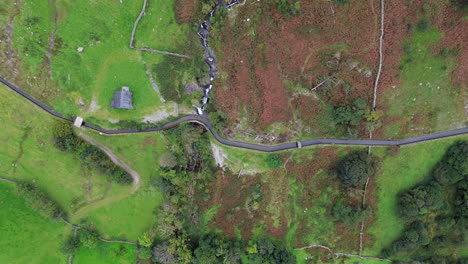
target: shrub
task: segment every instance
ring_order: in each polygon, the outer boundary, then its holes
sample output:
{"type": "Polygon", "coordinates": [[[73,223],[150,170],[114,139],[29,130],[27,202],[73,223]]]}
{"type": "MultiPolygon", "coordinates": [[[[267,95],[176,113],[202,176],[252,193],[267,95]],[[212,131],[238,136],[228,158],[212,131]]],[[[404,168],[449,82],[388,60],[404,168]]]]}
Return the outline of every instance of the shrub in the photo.
{"type": "Polygon", "coordinates": [[[348,0],[333,0],[334,3],[338,5],[343,5],[348,3],[350,1],[348,0]]]}
{"type": "Polygon", "coordinates": [[[269,168],[277,168],[282,165],[282,162],[279,156],[277,155],[268,155],[265,161],[269,168]]]}
{"type": "Polygon", "coordinates": [[[427,31],[428,27],[429,29],[430,23],[428,20],[422,20],[418,25],[418,29],[424,32],[427,31]]]}

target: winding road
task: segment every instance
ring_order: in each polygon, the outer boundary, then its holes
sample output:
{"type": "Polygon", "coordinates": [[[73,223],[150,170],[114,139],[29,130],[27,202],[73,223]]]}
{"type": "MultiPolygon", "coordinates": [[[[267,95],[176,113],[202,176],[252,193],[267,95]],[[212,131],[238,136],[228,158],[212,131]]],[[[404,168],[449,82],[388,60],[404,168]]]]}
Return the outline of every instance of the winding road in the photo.
{"type": "MultiPolygon", "coordinates": [[[[145,133],[170,129],[182,123],[197,123],[203,125],[215,138],[218,142],[224,145],[239,148],[265,152],[274,152],[295,149],[299,146],[305,147],[319,145],[344,145],[367,146],[399,146],[424,142],[444,138],[466,134],[468,134],[468,127],[453,130],[449,130],[410,138],[395,140],[354,139],[321,138],[317,139],[304,140],[293,142],[274,145],[265,145],[255,144],[225,139],[216,132],[206,115],[190,115],[184,116],[175,121],[169,122],[161,126],[141,130],[131,129],[119,129],[111,130],[98,127],[90,123],[84,122],[83,126],[107,135],[112,135],[136,133],[145,133]]],[[[35,105],[42,109],[51,115],[63,120],[74,123],[74,119],[66,117],[64,115],[53,110],[46,105],[17,87],[0,76],[0,82],[35,105]]]]}

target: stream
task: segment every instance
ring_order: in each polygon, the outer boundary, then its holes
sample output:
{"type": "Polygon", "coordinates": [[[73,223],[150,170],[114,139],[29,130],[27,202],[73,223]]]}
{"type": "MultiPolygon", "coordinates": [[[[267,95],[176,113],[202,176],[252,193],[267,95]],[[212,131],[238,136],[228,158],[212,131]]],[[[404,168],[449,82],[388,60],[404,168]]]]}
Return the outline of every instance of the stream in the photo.
{"type": "Polygon", "coordinates": [[[210,99],[210,94],[213,88],[213,83],[218,72],[215,55],[209,46],[208,41],[209,36],[210,32],[209,31],[212,25],[211,18],[215,16],[216,12],[219,7],[224,7],[229,9],[235,5],[239,4],[239,0],[231,0],[228,4],[223,0],[218,0],[212,9],[205,17],[199,28],[198,33],[201,45],[204,49],[204,53],[205,61],[209,67],[209,71],[210,83],[203,87],[203,96],[201,100],[201,106],[196,107],[198,115],[204,115],[205,111],[205,106],[209,103],[210,99]]]}

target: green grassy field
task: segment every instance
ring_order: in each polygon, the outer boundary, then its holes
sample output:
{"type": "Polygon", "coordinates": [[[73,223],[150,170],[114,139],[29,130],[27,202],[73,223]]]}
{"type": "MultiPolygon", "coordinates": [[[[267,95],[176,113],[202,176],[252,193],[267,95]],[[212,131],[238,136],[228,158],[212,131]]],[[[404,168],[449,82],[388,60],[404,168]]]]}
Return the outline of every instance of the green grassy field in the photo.
{"type": "MultiPolygon", "coordinates": [[[[51,127],[55,120],[38,108],[29,103],[3,86],[0,90],[0,104],[9,106],[0,110],[0,117],[2,121],[2,131],[0,132],[2,143],[0,151],[0,172],[3,177],[18,180],[34,181],[38,186],[46,191],[70,214],[83,203],[102,197],[108,184],[106,178],[83,168],[78,158],[72,154],[61,152],[53,146],[51,127]]],[[[117,185],[111,184],[111,188],[117,185]]]]}
{"type": "Polygon", "coordinates": [[[135,251],[135,246],[126,244],[114,243],[110,244],[110,243],[99,242],[96,248],[92,248],[80,247],[75,254],[73,261],[73,263],[82,264],[93,264],[97,263],[108,264],[112,264],[116,263],[123,264],[128,264],[135,263],[136,258],[135,251]]]}
{"type": "Polygon", "coordinates": [[[407,54],[401,59],[401,72],[399,76],[401,83],[394,89],[390,89],[384,97],[388,107],[387,116],[402,118],[402,120],[383,128],[387,137],[402,137],[460,127],[465,119],[462,96],[459,89],[454,89],[450,81],[450,75],[458,64],[452,56],[442,56],[433,52],[432,48],[439,43],[443,35],[437,28],[431,28],[426,31],[416,30],[406,44],[402,43],[407,54]],[[405,126],[407,131],[403,130],[405,126]]]}
{"type": "Polygon", "coordinates": [[[157,152],[164,147],[164,140],[158,136],[152,135],[143,135],[123,137],[108,137],[106,143],[118,147],[115,154],[127,157],[135,157],[128,164],[142,176],[143,186],[135,193],[131,195],[132,187],[108,183],[104,176],[96,174],[83,168],[78,158],[72,154],[61,152],[53,146],[50,128],[55,122],[51,117],[12,92],[2,88],[0,92],[0,103],[10,105],[0,110],[0,117],[3,122],[3,128],[0,134],[5,147],[0,150],[0,171],[4,177],[16,180],[34,181],[38,186],[48,192],[70,215],[73,221],[77,222],[82,218],[88,218],[105,237],[124,237],[134,240],[150,227],[155,220],[154,209],[158,207],[162,201],[161,193],[146,186],[157,164],[157,152]],[[158,148],[151,148],[153,138],[157,138],[162,145],[158,148]],[[122,150],[128,151],[122,154],[122,150]]]}
{"type": "Polygon", "coordinates": [[[70,232],[70,228],[62,222],[52,222],[48,219],[41,216],[28,206],[23,198],[16,195],[14,185],[10,183],[0,182],[0,259],[0,263],[34,264],[37,263],[65,263],[68,257],[59,252],[62,243],[66,232],[70,232]]]}
{"type": "Polygon", "coordinates": [[[135,43],[137,47],[147,47],[175,52],[182,52],[184,51],[180,48],[184,46],[184,42],[189,29],[189,25],[180,25],[176,23],[173,2],[174,1],[154,0],[149,2],[149,4],[146,10],[146,14],[142,19],[139,25],[136,36],[137,41],[135,43]]]}
{"type": "Polygon", "coordinates": [[[384,154],[385,149],[375,149],[374,152],[381,152],[377,155],[385,156],[380,173],[377,177],[377,186],[376,194],[377,198],[376,219],[368,229],[368,234],[372,236],[374,243],[365,247],[364,252],[365,255],[377,256],[382,249],[390,245],[393,241],[399,237],[404,228],[404,224],[397,215],[397,195],[398,193],[411,187],[425,178],[433,167],[440,159],[443,155],[448,147],[454,142],[461,139],[468,139],[468,135],[459,137],[434,141],[422,144],[402,147],[396,155],[390,156],[384,154]]]}
{"type": "MultiPolygon", "coordinates": [[[[140,12],[143,1],[83,1],[57,0],[44,2],[26,1],[21,2],[20,14],[14,21],[14,36],[12,48],[20,58],[21,74],[28,77],[17,81],[19,85],[50,105],[56,110],[65,114],[97,118],[105,121],[109,119],[141,121],[143,116],[166,110],[166,106],[161,102],[159,93],[155,92],[146,71],[145,66],[152,71],[153,76],[160,89],[176,89],[177,84],[168,83],[166,72],[153,72],[153,66],[164,62],[164,55],[137,51],[129,48],[130,38],[134,22],[140,12]],[[133,104],[135,109],[131,111],[109,108],[115,91],[120,90],[122,86],[129,86],[133,94],[133,104]],[[55,27],[55,17],[57,13],[57,28],[51,51],[51,63],[43,56],[49,50],[49,39],[55,27]],[[83,52],[77,52],[78,47],[84,47],[83,52]],[[86,106],[76,106],[83,102],[86,106]],[[50,65],[50,81],[48,70],[50,65]]],[[[173,1],[149,0],[146,13],[137,29],[136,39],[135,43],[137,47],[146,46],[151,48],[181,52],[181,49],[187,50],[188,43],[187,38],[194,34],[188,25],[178,25],[174,18],[173,1]]],[[[188,81],[193,79],[190,60],[177,58],[172,64],[178,64],[178,72],[188,81]]],[[[7,20],[7,13],[3,17],[0,9],[0,20],[7,20]]]]}

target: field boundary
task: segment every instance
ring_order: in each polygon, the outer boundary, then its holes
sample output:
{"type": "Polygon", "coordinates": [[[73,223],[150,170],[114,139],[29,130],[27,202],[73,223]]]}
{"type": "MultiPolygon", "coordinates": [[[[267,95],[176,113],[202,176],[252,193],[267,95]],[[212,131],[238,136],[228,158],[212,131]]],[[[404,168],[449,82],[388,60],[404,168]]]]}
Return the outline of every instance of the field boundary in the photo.
{"type": "MultiPolygon", "coordinates": [[[[378,69],[374,85],[372,110],[376,110],[377,96],[377,92],[380,78],[382,69],[383,59],[383,51],[384,29],[385,31],[384,24],[385,0],[380,0],[381,6],[380,27],[379,50],[379,62],[378,69]]],[[[359,256],[362,256],[363,246],[363,240],[365,224],[366,219],[363,219],[361,223],[359,237],[359,256]]],[[[364,187],[363,197],[362,202],[362,208],[364,208],[366,203],[366,194],[368,186],[370,180],[369,176],[364,187]]],[[[373,139],[373,131],[371,128],[369,131],[369,139],[373,139]]],[[[370,155],[372,147],[371,144],[368,148],[368,154],[370,155]]]]}
{"type": "Polygon", "coordinates": [[[326,250],[332,255],[336,258],[339,258],[344,256],[347,257],[355,257],[363,259],[371,259],[376,260],[389,262],[393,262],[393,261],[389,259],[381,258],[370,256],[364,256],[355,254],[340,252],[335,252],[329,247],[323,245],[317,244],[311,244],[311,245],[299,248],[295,248],[294,250],[302,250],[312,248],[321,248],[326,250]]]}

